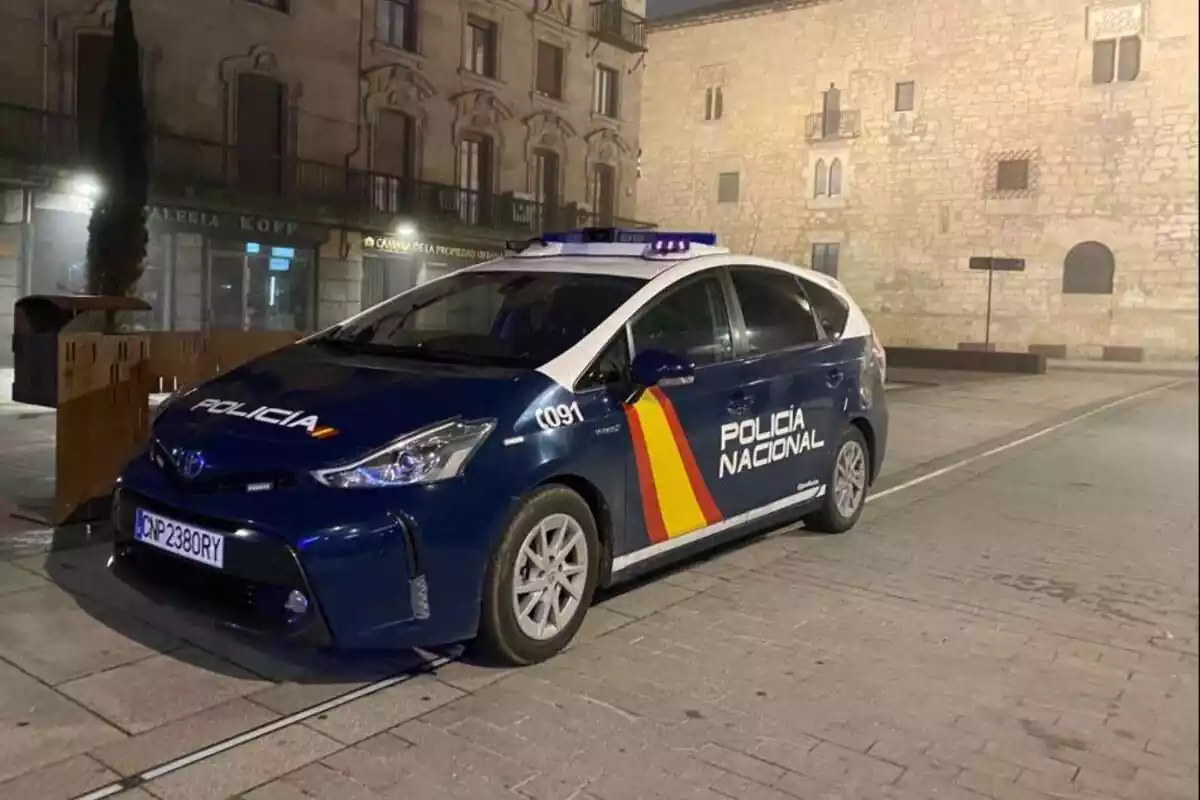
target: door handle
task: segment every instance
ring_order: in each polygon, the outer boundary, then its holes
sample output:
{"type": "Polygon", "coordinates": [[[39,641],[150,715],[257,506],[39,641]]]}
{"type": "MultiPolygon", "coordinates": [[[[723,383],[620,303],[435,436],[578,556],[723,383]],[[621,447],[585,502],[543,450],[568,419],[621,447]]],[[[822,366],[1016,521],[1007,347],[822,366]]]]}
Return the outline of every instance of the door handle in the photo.
{"type": "Polygon", "coordinates": [[[743,392],[739,391],[732,396],[727,405],[727,409],[731,414],[738,415],[743,414],[749,410],[751,406],[751,401],[748,395],[743,392]]]}
{"type": "Polygon", "coordinates": [[[841,383],[844,378],[844,374],[842,370],[838,368],[833,368],[828,372],[827,381],[828,386],[832,388],[837,387],[841,383]]]}

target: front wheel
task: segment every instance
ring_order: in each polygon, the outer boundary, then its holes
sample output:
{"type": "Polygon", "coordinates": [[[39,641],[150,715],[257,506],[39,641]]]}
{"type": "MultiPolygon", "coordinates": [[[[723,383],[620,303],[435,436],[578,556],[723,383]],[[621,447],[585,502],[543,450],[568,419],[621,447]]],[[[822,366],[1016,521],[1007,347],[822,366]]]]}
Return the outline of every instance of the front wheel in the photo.
{"type": "Polygon", "coordinates": [[[862,433],[856,426],[848,425],[841,438],[832,461],[832,466],[822,507],[803,519],[806,529],[824,533],[843,533],[855,525],[864,508],[869,482],[870,467],[868,446],[862,433]]]}
{"type": "Polygon", "coordinates": [[[578,494],[563,486],[547,486],[532,494],[507,526],[490,561],[485,579],[478,644],[489,657],[513,666],[525,665],[545,660],[563,649],[577,633],[592,599],[599,573],[600,547],[596,524],[590,509],[578,494]]]}

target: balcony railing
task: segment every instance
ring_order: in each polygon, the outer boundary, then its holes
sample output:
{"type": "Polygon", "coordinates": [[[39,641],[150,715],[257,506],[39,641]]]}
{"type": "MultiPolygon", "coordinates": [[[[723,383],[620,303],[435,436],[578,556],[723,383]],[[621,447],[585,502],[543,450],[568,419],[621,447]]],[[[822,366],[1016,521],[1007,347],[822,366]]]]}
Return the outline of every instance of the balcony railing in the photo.
{"type": "MultiPolygon", "coordinates": [[[[508,194],[495,194],[302,159],[260,153],[220,143],[159,131],[152,136],[149,156],[152,188],[162,196],[218,199],[233,204],[284,202],[302,207],[310,215],[377,226],[381,217],[404,216],[454,226],[484,227],[519,234],[591,224],[574,206],[549,207],[508,194]]],[[[0,104],[0,158],[47,167],[77,169],[89,166],[88,145],[93,129],[74,117],[0,104]]],[[[645,223],[614,219],[614,224],[648,227],[645,223]]]]}
{"type": "Polygon", "coordinates": [[[644,52],[646,48],[645,19],[624,8],[622,0],[594,0],[590,4],[590,19],[589,32],[595,38],[628,52],[644,52]]]}
{"type": "Polygon", "coordinates": [[[841,110],[833,112],[817,112],[808,115],[806,119],[806,139],[810,141],[831,140],[854,138],[860,135],[860,112],[856,110],[841,110]]]}

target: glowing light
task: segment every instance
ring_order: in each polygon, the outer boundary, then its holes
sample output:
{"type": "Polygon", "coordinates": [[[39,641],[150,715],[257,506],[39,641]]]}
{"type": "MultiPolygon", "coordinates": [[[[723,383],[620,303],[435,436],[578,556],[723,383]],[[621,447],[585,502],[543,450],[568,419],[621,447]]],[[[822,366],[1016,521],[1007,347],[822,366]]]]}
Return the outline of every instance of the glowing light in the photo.
{"type": "Polygon", "coordinates": [[[103,188],[97,179],[89,175],[80,175],[71,180],[70,187],[71,194],[90,200],[94,200],[100,197],[103,193],[103,188]]]}

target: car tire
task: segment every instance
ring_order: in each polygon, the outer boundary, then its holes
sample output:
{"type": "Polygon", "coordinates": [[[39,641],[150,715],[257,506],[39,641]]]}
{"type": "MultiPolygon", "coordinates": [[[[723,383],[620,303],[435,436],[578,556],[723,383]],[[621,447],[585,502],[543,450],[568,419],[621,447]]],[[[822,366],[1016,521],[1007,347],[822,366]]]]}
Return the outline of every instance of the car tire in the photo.
{"type": "Polygon", "coordinates": [[[525,501],[507,525],[491,557],[484,580],[480,625],[475,647],[488,659],[514,667],[540,662],[558,653],[572,640],[583,621],[597,585],[601,553],[595,518],[585,500],[565,486],[551,485],[536,490],[525,501]],[[555,543],[563,547],[554,552],[555,543]],[[542,586],[540,593],[531,587],[542,586]]]}
{"type": "Polygon", "coordinates": [[[821,533],[836,534],[845,532],[856,524],[864,509],[871,476],[870,450],[861,431],[855,425],[848,425],[842,435],[831,460],[824,499],[821,507],[802,519],[806,529],[821,533]],[[853,489],[853,503],[843,502],[852,498],[844,493],[853,489]]]}

